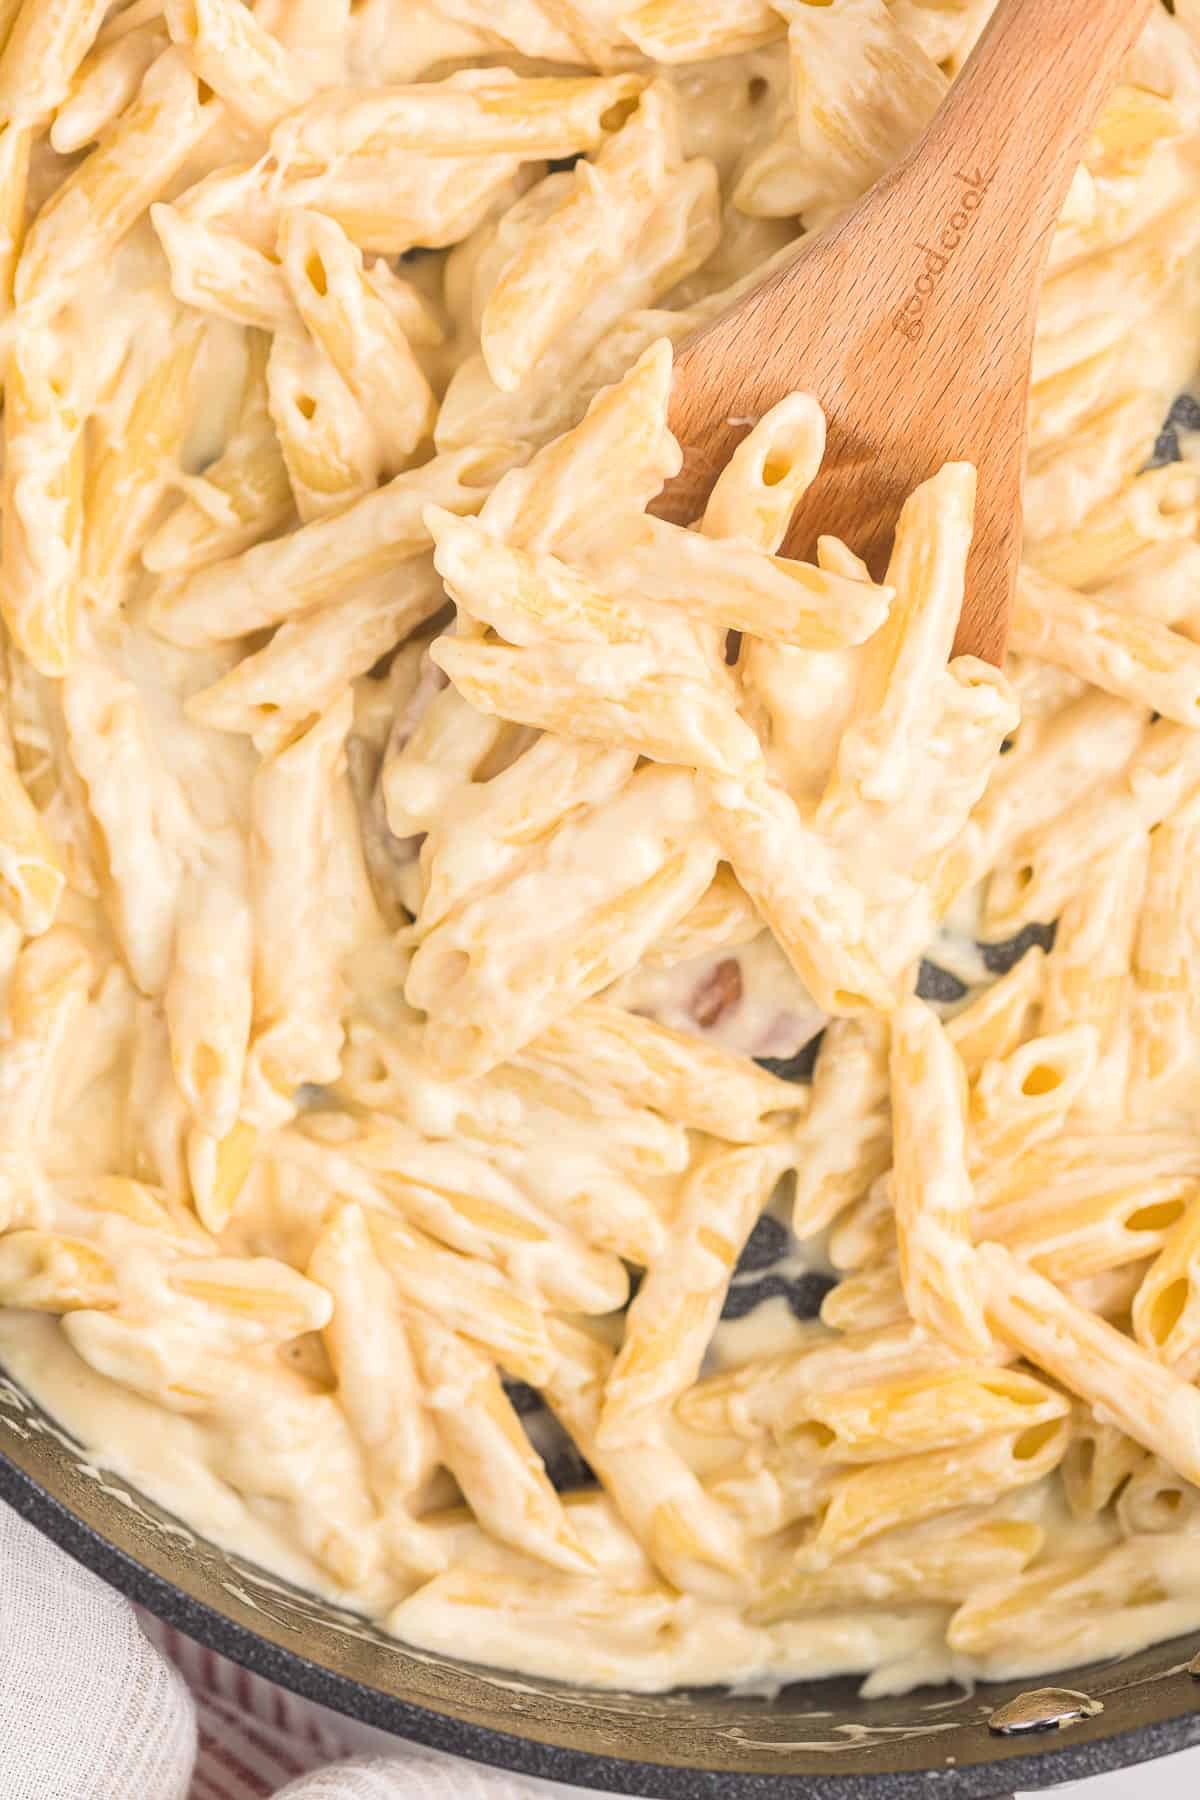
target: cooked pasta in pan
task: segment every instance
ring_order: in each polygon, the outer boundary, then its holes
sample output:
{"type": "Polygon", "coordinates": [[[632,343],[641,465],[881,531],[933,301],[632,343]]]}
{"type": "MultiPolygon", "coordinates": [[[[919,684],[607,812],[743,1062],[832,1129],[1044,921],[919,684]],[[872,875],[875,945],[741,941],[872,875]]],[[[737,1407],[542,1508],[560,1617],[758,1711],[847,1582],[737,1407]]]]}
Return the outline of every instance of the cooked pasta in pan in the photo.
{"type": "Polygon", "coordinates": [[[96,1456],[214,1538],[433,1651],[624,1689],[862,1674],[871,1693],[949,1677],[1025,1677],[1200,1627],[1200,407],[1200,7],[1156,11],[1097,124],[1055,234],[1041,306],[1032,400],[1023,564],[1006,669],[953,654],[977,501],[974,468],[951,462],[908,497],[885,573],[830,535],[807,563],[780,552],[825,451],[821,397],[797,392],[755,419],[689,528],[653,512],[681,457],[667,422],[675,347],[853,203],[920,135],[988,20],[988,0],[27,0],[0,6],[0,616],[0,1359],[96,1456]]]}

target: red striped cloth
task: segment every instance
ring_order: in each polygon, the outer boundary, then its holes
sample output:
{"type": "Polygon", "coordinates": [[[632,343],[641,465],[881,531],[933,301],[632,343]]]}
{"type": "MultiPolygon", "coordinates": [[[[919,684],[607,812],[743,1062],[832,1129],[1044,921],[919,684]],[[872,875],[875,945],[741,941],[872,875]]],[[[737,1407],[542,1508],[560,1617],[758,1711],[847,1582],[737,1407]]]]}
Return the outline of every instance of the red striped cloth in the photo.
{"type": "Polygon", "coordinates": [[[276,1795],[287,1783],[315,1770],[383,1746],[399,1747],[383,1734],[341,1718],[258,1677],[146,1614],[139,1614],[145,1635],[178,1667],[196,1703],[199,1752],[189,1800],[255,1800],[276,1795]]]}
{"type": "Polygon", "coordinates": [[[417,1748],[302,1699],[245,1670],[142,1612],[138,1619],[147,1638],[177,1668],[191,1695],[196,1712],[198,1755],[187,1800],[287,1800],[294,1792],[295,1800],[573,1800],[586,1800],[579,1790],[507,1774],[417,1748]]]}

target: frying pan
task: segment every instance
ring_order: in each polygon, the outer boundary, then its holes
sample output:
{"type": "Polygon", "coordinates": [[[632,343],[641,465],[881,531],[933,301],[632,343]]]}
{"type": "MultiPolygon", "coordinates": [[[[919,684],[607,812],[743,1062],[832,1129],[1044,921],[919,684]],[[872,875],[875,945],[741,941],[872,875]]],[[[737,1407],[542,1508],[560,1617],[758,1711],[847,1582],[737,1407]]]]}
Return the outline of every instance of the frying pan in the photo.
{"type": "MultiPolygon", "coordinates": [[[[406,1648],[358,1617],[215,1545],[97,1463],[0,1366],[0,1498],[112,1586],[193,1638],[271,1681],[366,1723],[434,1748],[511,1770],[614,1793],[686,1800],[985,1800],[1088,1778],[1200,1745],[1200,1680],[1187,1672],[1198,1643],[1177,1639],[1126,1658],[1047,1678],[1101,1706],[1065,1728],[1018,1736],[997,1736],[988,1723],[997,1710],[1042,1682],[1010,1683],[863,1701],[853,1680],[800,1683],[760,1697],[713,1689],[650,1695],[601,1692],[499,1671],[406,1648]]],[[[1176,401],[1154,449],[1154,464],[1179,458],[1178,430],[1200,430],[1200,404],[1185,394],[1176,401]]],[[[991,973],[1002,974],[1034,943],[1052,942],[1052,927],[1032,926],[1006,944],[980,946],[991,973]]],[[[787,1286],[752,1241],[743,1269],[763,1299],[787,1286]]],[[[954,999],[955,976],[926,963],[918,990],[931,1000],[954,999]]],[[[803,1283],[788,1298],[798,1312],[815,1310],[822,1292],[803,1283]]],[[[776,1072],[807,1080],[814,1060],[812,1046],[776,1072]]],[[[736,1291],[738,1314],[753,1300],[744,1278],[736,1291]]]]}
{"type": "Polygon", "coordinates": [[[15,1383],[0,1373],[0,1497],[108,1583],[184,1632],[271,1681],[358,1719],[434,1748],[516,1771],[611,1792],[686,1800],[980,1800],[1088,1777],[1200,1745],[1200,1683],[1185,1671],[1198,1645],[1177,1640],[1117,1662],[1052,1677],[1054,1682],[1102,1702],[1103,1712],[1065,1730],[1021,1738],[996,1737],[987,1726],[992,1711],[1035,1683],[998,1685],[973,1691],[923,1689],[908,1697],[862,1701],[852,1680],[793,1685],[772,1698],[736,1696],[719,1689],[639,1696],[579,1689],[408,1650],[371,1625],[215,1546],[90,1459],[15,1383]]]}

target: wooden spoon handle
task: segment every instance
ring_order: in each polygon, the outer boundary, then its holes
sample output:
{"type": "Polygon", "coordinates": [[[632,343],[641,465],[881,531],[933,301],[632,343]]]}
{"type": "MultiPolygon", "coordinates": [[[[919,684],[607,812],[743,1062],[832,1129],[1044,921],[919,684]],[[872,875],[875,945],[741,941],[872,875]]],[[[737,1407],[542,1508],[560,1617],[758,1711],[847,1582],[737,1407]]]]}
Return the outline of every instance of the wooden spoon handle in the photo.
{"type": "Polygon", "coordinates": [[[987,229],[964,235],[962,260],[1002,268],[1012,281],[1032,282],[1101,104],[1156,0],[1002,0],[973,53],[914,154],[881,184],[881,200],[903,198],[911,239],[946,231],[944,187],[929,182],[929,172],[945,165],[963,177],[963,201],[980,207],[986,197],[987,229]]]}

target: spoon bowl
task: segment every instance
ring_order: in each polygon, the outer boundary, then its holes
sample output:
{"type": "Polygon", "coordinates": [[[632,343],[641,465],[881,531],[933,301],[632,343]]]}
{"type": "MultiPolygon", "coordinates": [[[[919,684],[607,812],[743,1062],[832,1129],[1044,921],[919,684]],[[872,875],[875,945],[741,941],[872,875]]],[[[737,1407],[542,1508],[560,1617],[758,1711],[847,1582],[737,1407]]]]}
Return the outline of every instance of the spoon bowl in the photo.
{"type": "Polygon", "coordinates": [[[906,496],[948,461],[972,461],[979,476],[973,545],[955,651],[1002,662],[1020,551],[1022,487],[1037,297],[1050,237],[1097,111],[1151,9],[1148,0],[1002,0],[962,74],[910,155],[844,216],[803,244],[794,260],[680,347],[669,415],[685,461],[655,509],[678,523],[698,516],[717,474],[752,424],[790,391],[814,394],[827,417],[827,450],[820,474],[799,505],[783,554],[807,557],[821,532],[842,536],[880,579],[885,574],[895,520],[906,496]]]}

